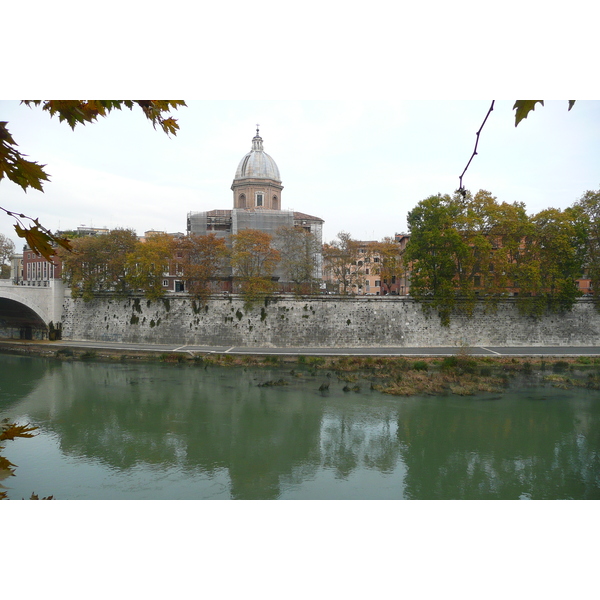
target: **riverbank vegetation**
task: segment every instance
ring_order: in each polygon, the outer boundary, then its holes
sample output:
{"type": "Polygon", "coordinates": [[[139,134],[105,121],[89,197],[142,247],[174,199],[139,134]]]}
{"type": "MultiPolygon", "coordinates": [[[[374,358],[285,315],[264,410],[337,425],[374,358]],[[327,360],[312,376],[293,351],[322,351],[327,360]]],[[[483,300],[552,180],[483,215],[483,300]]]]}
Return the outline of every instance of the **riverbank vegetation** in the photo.
{"type": "Polygon", "coordinates": [[[277,369],[280,374],[274,381],[281,385],[300,379],[314,382],[317,389],[326,393],[332,381],[344,386],[344,391],[356,391],[365,388],[396,396],[441,395],[452,394],[464,396],[485,392],[499,393],[517,380],[528,380],[533,384],[550,386],[564,389],[583,388],[600,390],[600,356],[563,357],[523,356],[516,357],[470,355],[467,349],[459,348],[454,355],[428,357],[412,356],[322,356],[173,352],[156,352],[123,350],[91,349],[62,346],[58,348],[49,343],[2,342],[0,352],[42,356],[51,359],[65,361],[155,362],[193,368],[224,367],[277,369]]]}

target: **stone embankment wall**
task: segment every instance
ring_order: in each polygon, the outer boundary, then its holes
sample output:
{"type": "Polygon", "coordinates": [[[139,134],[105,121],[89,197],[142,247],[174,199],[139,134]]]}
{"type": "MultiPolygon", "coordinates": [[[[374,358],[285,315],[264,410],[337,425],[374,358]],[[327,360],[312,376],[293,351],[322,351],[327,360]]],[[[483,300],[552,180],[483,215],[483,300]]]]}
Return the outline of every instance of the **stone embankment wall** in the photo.
{"type": "Polygon", "coordinates": [[[307,297],[277,296],[256,304],[252,309],[247,310],[242,299],[235,296],[212,298],[205,307],[186,295],[171,295],[164,299],[150,301],[141,296],[119,299],[107,295],[86,303],[79,299],[73,300],[66,294],[63,309],[63,339],[123,342],[142,342],[189,345],[265,347],[336,347],[491,346],[558,345],[589,346],[600,345],[600,315],[590,301],[580,300],[572,312],[561,315],[547,315],[539,319],[521,316],[513,302],[503,301],[495,313],[486,314],[482,307],[477,307],[472,319],[460,314],[453,317],[449,327],[441,327],[438,316],[425,316],[419,305],[411,300],[394,297],[307,297]]]}

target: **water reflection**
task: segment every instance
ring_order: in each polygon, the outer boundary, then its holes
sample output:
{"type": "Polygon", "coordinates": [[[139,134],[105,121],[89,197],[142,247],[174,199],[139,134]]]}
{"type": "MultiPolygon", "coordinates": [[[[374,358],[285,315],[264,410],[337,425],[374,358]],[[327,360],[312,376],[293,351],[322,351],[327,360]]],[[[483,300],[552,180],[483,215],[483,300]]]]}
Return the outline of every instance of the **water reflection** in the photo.
{"type": "MultiPolygon", "coordinates": [[[[600,415],[598,394],[585,391],[574,394],[551,388],[543,389],[543,403],[534,389],[506,393],[500,398],[395,398],[372,392],[344,393],[333,377],[327,395],[318,391],[325,374],[291,373],[287,371],[89,363],[65,363],[0,356],[3,416],[31,420],[42,427],[43,434],[54,438],[65,460],[92,462],[103,467],[100,487],[110,474],[115,498],[136,486],[146,490],[144,497],[153,497],[152,482],[140,483],[140,478],[156,478],[168,473],[171,497],[182,497],[177,488],[196,481],[191,497],[213,497],[211,486],[229,486],[226,496],[238,499],[270,499],[292,497],[371,498],[600,498],[600,415]],[[259,382],[284,378],[289,384],[281,387],[258,387],[259,382]],[[26,387],[5,383],[30,377],[26,387]]],[[[22,462],[19,475],[35,467],[22,462]]]]}

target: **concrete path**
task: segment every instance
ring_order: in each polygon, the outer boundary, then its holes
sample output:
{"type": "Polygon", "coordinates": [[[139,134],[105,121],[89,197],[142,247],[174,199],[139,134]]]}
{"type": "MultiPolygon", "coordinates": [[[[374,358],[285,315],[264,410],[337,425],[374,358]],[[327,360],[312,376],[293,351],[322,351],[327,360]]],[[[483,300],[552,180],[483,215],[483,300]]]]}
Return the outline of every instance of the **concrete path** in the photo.
{"type": "Polygon", "coordinates": [[[128,343],[87,341],[70,341],[65,340],[47,343],[53,346],[75,347],[80,348],[162,352],[185,352],[193,354],[203,354],[207,353],[224,354],[290,355],[319,356],[441,356],[454,355],[463,351],[471,355],[528,356],[600,356],[600,347],[580,346],[552,346],[504,347],[469,347],[465,348],[453,347],[387,347],[375,348],[371,347],[357,348],[316,348],[312,347],[280,348],[221,346],[173,345],[164,344],[128,343]]]}

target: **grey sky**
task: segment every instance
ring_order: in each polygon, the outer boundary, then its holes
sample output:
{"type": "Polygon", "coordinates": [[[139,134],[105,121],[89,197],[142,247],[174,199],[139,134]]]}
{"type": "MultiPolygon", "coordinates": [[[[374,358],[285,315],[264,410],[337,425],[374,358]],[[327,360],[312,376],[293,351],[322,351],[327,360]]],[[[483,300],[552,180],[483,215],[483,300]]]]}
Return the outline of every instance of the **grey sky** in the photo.
{"type": "MultiPolygon", "coordinates": [[[[475,136],[490,105],[491,100],[395,101],[187,101],[188,107],[175,112],[181,132],[173,139],[156,129],[137,111],[116,112],[92,125],[70,127],[38,109],[31,109],[13,101],[0,101],[0,113],[23,152],[44,165],[52,176],[43,193],[23,190],[4,179],[0,185],[2,206],[38,218],[52,230],[87,226],[131,227],[140,234],[149,229],[185,232],[187,212],[232,207],[231,182],[240,159],[248,152],[258,122],[265,150],[277,161],[283,182],[283,207],[319,216],[325,220],[324,238],[329,241],[342,229],[359,239],[377,239],[406,230],[406,214],[422,199],[434,193],[453,193],[475,145],[475,136]]],[[[566,101],[547,101],[515,129],[511,100],[499,100],[482,131],[477,154],[464,178],[464,185],[473,192],[486,188],[502,201],[523,201],[531,214],[548,207],[566,208],[586,190],[600,188],[600,101],[578,101],[569,113],[566,101]]],[[[9,218],[0,218],[0,230],[20,245],[9,218]]]]}

